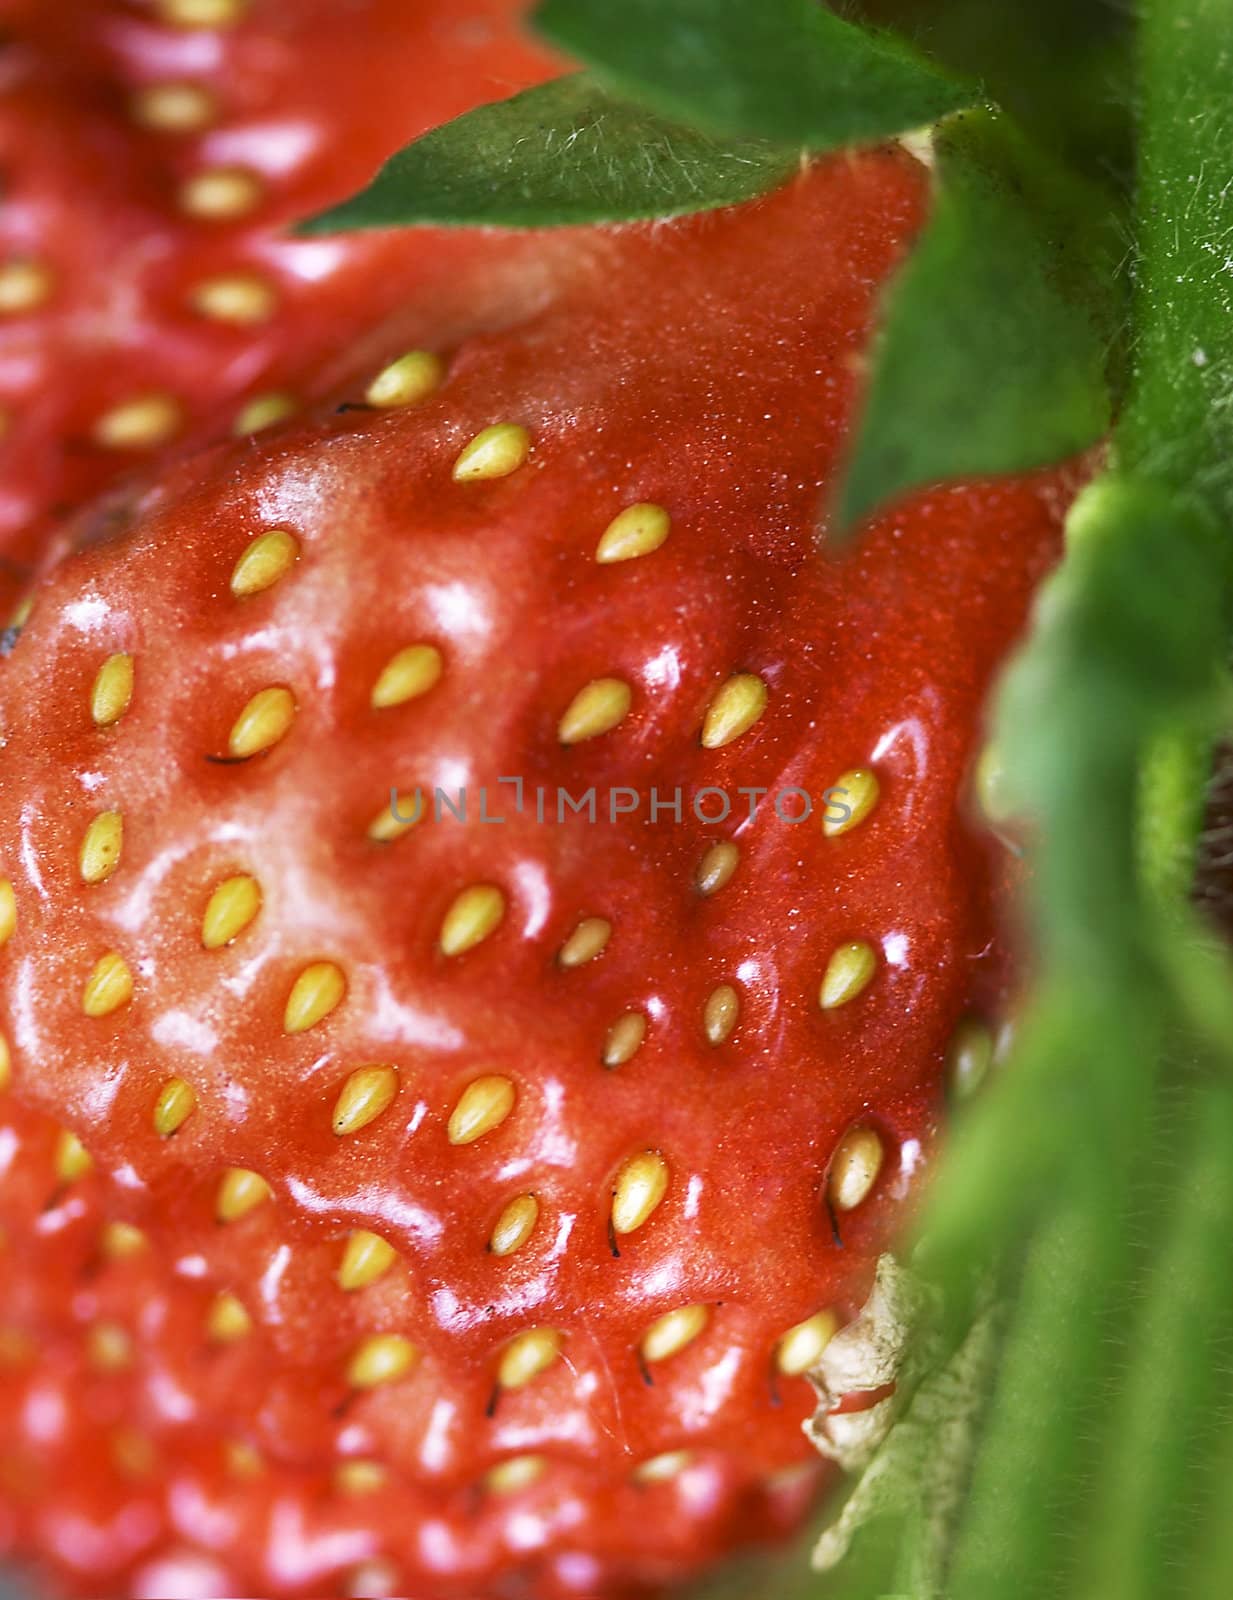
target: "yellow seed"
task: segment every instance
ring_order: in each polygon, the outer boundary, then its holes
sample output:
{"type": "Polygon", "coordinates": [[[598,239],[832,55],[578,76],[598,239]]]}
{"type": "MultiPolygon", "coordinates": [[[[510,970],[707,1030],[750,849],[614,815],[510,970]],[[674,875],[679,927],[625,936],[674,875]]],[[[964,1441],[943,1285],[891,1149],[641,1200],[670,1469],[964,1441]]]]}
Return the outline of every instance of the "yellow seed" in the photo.
{"type": "Polygon", "coordinates": [[[182,185],[179,195],[179,208],[187,215],[202,221],[230,221],[248,215],[260,205],[265,193],[263,181],[253,171],[239,167],[219,167],[194,174],[182,185]]]}
{"type": "Polygon", "coordinates": [[[880,784],[875,774],[867,769],[854,769],[844,773],[831,787],[832,791],[838,791],[824,809],[823,832],[826,837],[836,837],[851,831],[866,819],[877,803],[880,795],[880,784]],[[841,808],[846,808],[848,815],[843,815],[841,808]]]}
{"type": "Polygon", "coordinates": [[[395,1381],[406,1374],[417,1362],[419,1354],[417,1347],[399,1334],[372,1335],[357,1347],[347,1365],[346,1380],[353,1388],[372,1389],[395,1381]]]}
{"type": "Polygon", "coordinates": [[[628,1062],[642,1045],[647,1031],[647,1019],[643,1013],[634,1011],[623,1014],[609,1029],[605,1039],[601,1057],[604,1066],[610,1069],[619,1067],[628,1062]]]}
{"type": "Polygon", "coordinates": [[[783,1376],[798,1376],[815,1367],[827,1345],[838,1330],[840,1320],[832,1310],[824,1309],[789,1329],[779,1340],[776,1350],[776,1366],[783,1376]]]}
{"type": "Polygon", "coordinates": [[[6,1036],[0,1031],[0,1092],[7,1090],[11,1084],[12,1076],[12,1067],[10,1047],[6,1036]]]}
{"type": "Polygon", "coordinates": [[[546,1458],[540,1455],[526,1454],[512,1457],[493,1466],[484,1476],[484,1486],[488,1492],[500,1496],[513,1495],[528,1488],[541,1479],[547,1467],[546,1458]]]}
{"type": "Polygon", "coordinates": [[[971,1016],[960,1019],[948,1047],[946,1065],[948,1082],[955,1097],[965,1101],[977,1092],[987,1075],[995,1054],[994,1040],[990,1029],[977,1018],[971,1016]]]}
{"type": "Polygon", "coordinates": [[[309,1030],[335,1009],[346,994],[346,979],[341,969],[335,963],[323,961],[308,964],[296,979],[287,1000],[284,1015],[284,1031],[292,1035],[309,1030]]]}
{"type": "Polygon", "coordinates": [[[103,448],[115,450],[152,450],[169,441],[180,429],[184,421],[184,414],[179,402],[169,395],[156,393],[138,397],[118,405],[97,419],[92,430],[95,442],[103,448]]]}
{"type": "Polygon", "coordinates": [[[255,396],[242,406],[232,422],[232,434],[237,437],[242,437],[263,431],[295,415],[300,407],[296,397],[287,393],[272,392],[255,396]]]}
{"type": "Polygon", "coordinates": [[[580,922],[562,946],[557,957],[559,965],[565,968],[572,968],[590,961],[604,950],[612,934],[612,924],[602,917],[589,917],[580,922]]]}
{"type": "Polygon", "coordinates": [[[928,125],[909,130],[898,135],[897,142],[912,158],[926,168],[931,170],[936,166],[937,156],[933,125],[928,125]]]}
{"type": "Polygon", "coordinates": [[[469,442],[456,459],[451,476],[458,482],[494,479],[510,475],[525,463],[531,446],[531,436],[525,428],[516,424],[502,423],[485,428],[469,442]]]}
{"type": "Polygon", "coordinates": [[[231,26],[238,22],[249,4],[249,0],[157,0],[160,18],[167,24],[184,28],[219,28],[231,26]]]}
{"type": "Polygon", "coordinates": [[[340,1137],[357,1132],[377,1119],[392,1103],[399,1089],[399,1075],[393,1067],[382,1065],[372,1065],[354,1070],[345,1082],[334,1107],[332,1123],[334,1133],[340,1137]]]}
{"type": "Polygon", "coordinates": [[[439,945],[445,956],[455,956],[470,950],[491,935],[503,919],[505,911],[505,899],[501,890],[493,885],[480,884],[469,887],[457,896],[444,917],[439,936],[439,945]]]}
{"type": "Polygon", "coordinates": [[[640,1349],[644,1362],[653,1363],[665,1360],[679,1352],[701,1335],[710,1320],[710,1307],[696,1304],[679,1308],[664,1315],[651,1324],[642,1337],[640,1349]]]}
{"type": "Polygon", "coordinates": [[[97,726],[108,726],[118,721],[130,705],[134,682],[134,664],[132,655],[119,653],[107,658],[98,670],[91,689],[90,706],[92,719],[97,726]]]}
{"type": "Polygon", "coordinates": [[[568,746],[587,741],[615,728],[629,712],[632,696],[630,686],[618,678],[600,678],[591,681],[578,692],[561,718],[558,727],[558,740],[568,746]]]}
{"type": "Polygon", "coordinates": [[[596,549],[595,558],[599,563],[608,564],[625,561],[649,554],[661,547],[669,535],[671,524],[668,512],[661,506],[651,503],[639,503],[627,507],[614,518],[603,534],[596,549]]]}
{"type": "Polygon", "coordinates": [[[111,1458],[117,1470],[126,1477],[139,1479],[151,1476],[158,1465],[158,1458],[154,1445],[148,1436],[134,1429],[123,1427],[116,1430],[111,1436],[111,1458]]]}
{"type": "Polygon", "coordinates": [[[550,1328],[534,1328],[519,1334],[503,1350],[498,1364],[497,1381],[502,1388],[512,1390],[523,1387],[554,1364],[559,1356],[562,1342],[560,1333],[550,1328]]]}
{"type": "Polygon", "coordinates": [[[17,912],[15,892],[11,880],[7,878],[0,878],[0,946],[6,945],[16,928],[17,912]]]}
{"type": "Polygon", "coordinates": [[[277,292],[272,284],[256,274],[236,272],[205,280],[198,284],[190,297],[190,303],[198,313],[212,320],[243,327],[257,325],[269,319],[277,308],[277,292]]]}
{"type": "Polygon", "coordinates": [[[707,896],[714,894],[729,882],[739,863],[740,852],[738,846],[729,841],[720,841],[709,847],[703,856],[696,873],[695,884],[700,893],[707,896]]]}
{"type": "Polygon", "coordinates": [[[245,1307],[232,1293],[223,1291],[214,1298],[207,1316],[206,1325],[207,1338],[217,1343],[233,1343],[245,1337],[252,1330],[252,1319],[245,1307]]]}
{"type": "Polygon", "coordinates": [[[0,264],[0,316],[21,314],[37,309],[49,299],[54,285],[53,275],[47,266],[35,260],[17,259],[0,264]]]}
{"type": "Polygon", "coordinates": [[[827,1191],[831,1206],[837,1211],[851,1211],[864,1200],[874,1186],[884,1159],[883,1143],[877,1132],[868,1126],[856,1125],[848,1130],[841,1139],[832,1158],[827,1179],[827,1191]]]}
{"type": "Polygon", "coordinates": [[[685,1449],[663,1453],[642,1462],[634,1469],[633,1477],[636,1482],[643,1484],[652,1484],[669,1481],[689,1466],[693,1459],[693,1453],[685,1449]]]}
{"type": "Polygon", "coordinates": [[[335,1488],[341,1493],[358,1496],[375,1492],[384,1487],[388,1481],[388,1471],[382,1464],[370,1460],[355,1459],[342,1461],[334,1470],[333,1479],[335,1488]]]}
{"type": "Polygon", "coordinates": [[[977,803],[985,819],[995,827],[1002,826],[1014,820],[1014,808],[1010,801],[1005,768],[1000,748],[990,741],[982,749],[976,761],[974,776],[974,786],[977,803]]]}
{"type": "Polygon", "coordinates": [[[82,1009],[87,1016],[98,1018],[108,1015],[128,1003],[134,991],[134,981],[130,970],[123,958],[116,951],[110,951],[100,958],[86,982],[82,996],[82,1009]]]}
{"type": "Polygon", "coordinates": [[[229,754],[236,759],[246,759],[272,747],[285,737],[294,722],[297,709],[293,695],[288,687],[277,685],[260,690],[249,700],[232,726],[229,736],[229,754]]]}
{"type": "Polygon", "coordinates": [[[486,1075],[475,1080],[464,1090],[451,1114],[448,1125],[448,1138],[452,1145],[466,1145],[472,1143],[502,1124],[513,1110],[516,1098],[515,1086],[509,1078],[498,1075],[486,1075]]]}
{"type": "Polygon", "coordinates": [[[236,875],[220,882],[211,894],[202,919],[201,938],[204,947],[211,950],[221,948],[233,940],[253,921],[261,907],[262,899],[260,886],[256,879],[247,875],[236,875]]]}
{"type": "Polygon", "coordinates": [[[443,664],[439,650],[431,644],[418,643],[401,649],[393,655],[383,668],[371,692],[371,704],[376,709],[383,709],[402,704],[425,693],[436,684],[442,674],[443,664]]]}
{"type": "Polygon", "coordinates": [[[246,1440],[229,1440],[224,1443],[224,1461],[226,1470],[233,1478],[250,1479],[260,1476],[265,1471],[265,1461],[258,1449],[246,1440]]]}
{"type": "Polygon", "coordinates": [[[271,1198],[272,1192],[266,1180],[251,1169],[231,1167],[224,1171],[216,1195],[215,1212],[218,1222],[230,1223],[240,1219],[260,1206],[271,1198]]]}
{"type": "Polygon", "coordinates": [[[715,694],[707,710],[701,735],[701,744],[710,749],[726,746],[748,731],[762,716],[767,706],[768,692],[765,682],[755,674],[741,673],[730,677],[715,694]]]}
{"type": "Polygon", "coordinates": [[[217,118],[218,110],[214,97],[204,88],[191,82],[166,82],[147,86],[136,92],[130,105],[133,121],[152,130],[167,133],[188,133],[202,130],[217,118]]]}
{"type": "Polygon", "coordinates": [[[418,791],[414,793],[398,794],[375,815],[366,830],[368,838],[380,843],[392,843],[415,827],[423,818],[426,812],[422,792],[418,791]]]}
{"type": "Polygon", "coordinates": [[[141,1230],[127,1222],[114,1221],[106,1223],[100,1234],[100,1249],[106,1258],[112,1260],[129,1259],[148,1248],[148,1240],[141,1230]]]}
{"type": "Polygon", "coordinates": [[[382,409],[405,407],[421,401],[438,388],[443,380],[445,368],[440,357],[430,351],[414,350],[393,361],[380,371],[366,389],[365,398],[369,405],[382,409]]]}
{"type": "Polygon", "coordinates": [[[109,878],[119,864],[123,842],[123,819],[119,811],[104,811],[95,816],[83,836],[79,852],[79,870],[82,881],[87,884],[98,884],[109,878]]]}
{"type": "Polygon", "coordinates": [[[34,595],[27,595],[18,602],[11,614],[6,626],[10,630],[18,632],[25,627],[33,611],[35,600],[34,595]]]}
{"type": "Polygon", "coordinates": [[[349,1233],[336,1274],[336,1280],[340,1288],[347,1292],[355,1291],[377,1281],[393,1264],[397,1258],[397,1250],[380,1236],[367,1230],[357,1229],[349,1233]]]}
{"type": "Polygon", "coordinates": [[[298,557],[300,546],[295,537],[286,529],[276,528],[253,538],[235,564],[230,581],[231,592],[237,597],[245,597],[268,589],[286,575],[298,557]]]}
{"type": "Polygon", "coordinates": [[[819,1004],[823,1010],[835,1009],[853,1000],[862,993],[874,977],[877,966],[877,959],[873,948],[865,942],[853,942],[838,947],[829,960],[819,992],[819,1004]]]}
{"type": "Polygon", "coordinates": [[[133,1352],[132,1341],[127,1331],[118,1324],[110,1322],[95,1323],[87,1332],[87,1355],[90,1362],[97,1370],[107,1372],[121,1371],[131,1364],[133,1352]]]}
{"type": "Polygon", "coordinates": [[[642,1227],[664,1199],[669,1183],[669,1168],[662,1155],[654,1151],[646,1151],[626,1161],[614,1184],[611,1209],[612,1230],[619,1235],[627,1235],[642,1227]]]}
{"type": "Polygon", "coordinates": [[[0,1370],[19,1367],[33,1363],[39,1354],[39,1346],[32,1336],[22,1329],[0,1324],[0,1370]]]}
{"type": "Polygon", "coordinates": [[[785,1496],[795,1499],[801,1491],[810,1492],[817,1486],[818,1470],[813,1463],[806,1461],[767,1474],[763,1482],[764,1491],[772,1497],[785,1496]]]}
{"type": "Polygon", "coordinates": [[[162,1086],[153,1111],[153,1124],[156,1132],[164,1138],[173,1135],[193,1113],[197,1104],[196,1093],[189,1083],[181,1077],[172,1077],[162,1086]]]}
{"type": "Polygon", "coordinates": [[[53,1158],[53,1166],[56,1177],[60,1183],[66,1184],[74,1182],[88,1174],[94,1167],[93,1159],[76,1134],[63,1128],[58,1135],[53,1158]]]}
{"type": "Polygon", "coordinates": [[[489,1240],[489,1248],[492,1254],[503,1257],[513,1254],[525,1244],[533,1232],[539,1218],[539,1203],[534,1194],[527,1193],[519,1196],[509,1202],[496,1222],[489,1240]]]}
{"type": "Polygon", "coordinates": [[[739,1018],[740,1004],[738,993],[732,985],[725,984],[717,987],[709,996],[705,1004],[703,1014],[704,1031],[709,1042],[713,1045],[720,1045],[730,1036],[739,1018]]]}

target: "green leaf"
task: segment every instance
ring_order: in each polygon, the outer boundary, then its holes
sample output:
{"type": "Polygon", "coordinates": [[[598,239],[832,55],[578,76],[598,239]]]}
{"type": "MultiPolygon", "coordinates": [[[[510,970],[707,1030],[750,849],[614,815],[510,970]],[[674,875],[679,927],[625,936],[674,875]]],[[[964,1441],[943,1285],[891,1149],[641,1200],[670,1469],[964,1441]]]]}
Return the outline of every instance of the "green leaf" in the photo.
{"type": "Polygon", "coordinates": [[[1019,1025],[1020,1040],[1010,1059],[975,1104],[965,1109],[953,1132],[949,1158],[937,1176],[925,1215],[918,1259],[922,1269],[949,1293],[948,1315],[953,1325],[969,1313],[972,1268],[983,1266],[1000,1245],[1014,1244],[1026,1236],[1048,1197],[1071,1178],[1069,1170],[1092,1160],[1080,1130],[1100,1127],[1111,1141],[1143,1105],[1158,1067],[1147,1046],[1161,1031],[1152,1013],[1151,972],[1133,946],[1110,960],[1106,971],[1082,969],[1082,980],[1054,973],[1019,1025]],[[1072,1055],[1077,1040],[1083,1055],[1079,1065],[1072,1055]]]}
{"type": "Polygon", "coordinates": [[[1148,100],[1140,150],[1140,194],[1135,319],[1140,378],[1118,437],[1123,461],[1157,475],[1180,491],[1202,494],[1222,518],[1233,518],[1233,156],[1233,4],[1226,0],[1154,0],[1144,5],[1140,28],[1143,77],[1148,100]]]}
{"type": "Polygon", "coordinates": [[[416,141],[390,159],[367,189],[298,228],[306,235],[411,224],[538,227],[658,218],[740,203],[776,185],[796,168],[797,155],[761,141],[720,139],[670,121],[615,96],[587,74],[566,77],[471,112],[416,141]]]}
{"type": "Polygon", "coordinates": [[[812,0],[566,0],[545,0],[533,19],[548,39],[587,64],[608,82],[668,115],[717,133],[755,137],[816,151],[874,141],[928,125],[978,98],[975,89],[944,74],[893,36],[868,32],[841,19],[812,0]]]}
{"type": "Polygon", "coordinates": [[[950,480],[1023,471],[1061,461],[1098,441],[1110,426],[1111,406],[1107,370],[1118,309],[1106,233],[1110,208],[1102,195],[1053,175],[1006,119],[989,111],[958,116],[936,134],[937,190],[934,212],[916,251],[889,291],[882,333],[877,343],[868,398],[838,506],[840,529],[849,528],[880,504],[913,489],[950,480]]]}
{"type": "Polygon", "coordinates": [[[1129,174],[1133,158],[1133,8],[1103,0],[949,0],[852,0],[858,19],[921,39],[930,56],[947,70],[980,82],[988,98],[1009,113],[1033,138],[1076,169],[1103,182],[1114,172],[1120,180],[1129,174]]]}

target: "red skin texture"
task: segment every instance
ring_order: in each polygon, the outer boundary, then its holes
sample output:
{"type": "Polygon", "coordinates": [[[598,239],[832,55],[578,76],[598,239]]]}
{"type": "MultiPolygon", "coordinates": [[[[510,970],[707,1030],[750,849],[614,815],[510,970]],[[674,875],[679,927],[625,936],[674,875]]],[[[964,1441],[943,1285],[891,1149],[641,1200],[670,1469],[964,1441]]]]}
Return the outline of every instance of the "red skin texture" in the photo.
{"type": "MultiPolygon", "coordinates": [[[[340,1593],[357,1561],[380,1556],[419,1600],[650,1593],[792,1523],[809,1499],[801,1421],[812,1408],[806,1380],[770,1378],[777,1339],[822,1306],[852,1316],[935,1151],[943,1108],[945,1050],[961,1015],[997,1016],[1008,982],[992,910],[1003,857],[969,821],[969,777],[986,689],[1057,546],[1070,481],[1061,474],[934,492],[882,517],[847,557],[818,548],[814,517],[845,446],[877,291],[922,222],[928,180],[901,149],[824,162],[764,202],[670,225],[558,234],[527,243],[521,313],[437,343],[449,366],[440,392],[407,412],[338,414],[187,463],[142,501],[77,530],[87,545],[52,572],[0,679],[0,868],[15,884],[19,925],[0,959],[0,1023],[13,1051],[13,1096],[38,1117],[18,1160],[51,1191],[49,1119],[75,1129],[96,1160],[82,1209],[138,1221],[153,1242],[145,1286],[117,1292],[118,1317],[161,1302],[124,1403],[166,1462],[158,1505],[136,1533],[109,1533],[82,1584],[90,1593],[161,1593],[151,1564],[190,1549],[216,1565],[204,1593],[340,1593]],[[692,817],[541,824],[498,800],[502,773],[546,786],[676,788],[801,785],[816,799],[851,767],[874,767],[883,790],[872,816],[839,839],[760,813],[708,828],[692,817]],[[833,1230],[823,1196],[836,1144],[858,1122],[878,1129],[887,1154],[874,1191],[833,1230]],[[247,697],[271,683],[293,687],[297,722],[274,751],[240,764],[212,763],[247,697]],[[620,1163],[651,1147],[672,1173],[664,1204],[612,1255],[606,1217],[620,1163]],[[472,823],[428,822],[388,846],[364,835],[392,788],[471,786],[472,823]],[[697,740],[711,696],[733,672],[757,672],[770,688],[767,714],[735,744],[708,751],[697,740]],[[508,900],[502,925],[472,952],[446,959],[434,943],[446,906],[471,883],[498,883],[508,900]],[[629,718],[591,743],[561,747],[556,722],[584,683],[615,674],[634,689],[629,718]],[[396,1065],[402,1087],[390,1110],[356,1135],[336,1138],[330,1110],[349,1071],[372,1061],[396,1065]],[[449,468],[468,439],[500,420],[530,429],[531,459],[508,478],[459,485],[449,468]],[[211,888],[236,871],[261,880],[263,911],[228,949],[204,952],[197,929],[211,888]],[[393,650],[426,639],[442,650],[444,676],[422,699],[374,712],[368,690],[393,650]],[[450,1146],[445,1123],[464,1086],[497,1070],[518,1086],[509,1120],[471,1146],[450,1146]],[[348,1394],[347,1356],[374,1331],[410,1336],[424,1355],[414,1373],[376,1394],[348,1394]],[[638,500],[668,507],[673,533],[655,554],[612,566],[593,560],[608,520],[638,500]],[[345,968],[347,998],[309,1033],[285,1036],[281,1009],[298,970],[321,958],[345,968]],[[273,526],[295,531],[301,557],[273,589],[238,602],[227,578],[250,538],[273,526]],[[530,1326],[561,1330],[564,1359],[492,1408],[500,1349],[530,1326]],[[707,1330],[644,1382],[635,1347],[656,1316],[695,1302],[713,1307],[707,1330]],[[385,1279],[348,1296],[333,1282],[345,1231],[377,1230],[401,1256],[385,1279]],[[823,1013],[817,991],[832,950],[860,938],[879,952],[873,983],[849,1005],[823,1013]],[[76,852],[90,816],[111,807],[125,815],[124,857],[106,884],[81,885],[76,852]],[[81,1015],[82,982],[106,950],[121,950],[137,978],[132,1003],[102,1020],[81,1015]],[[136,658],[134,702],[112,729],[90,723],[88,689],[102,660],[120,650],[136,658]],[[321,1486],[347,1454],[387,1462],[400,1489],[357,1510],[321,1486]],[[203,1354],[202,1305],[218,1287],[237,1294],[258,1325],[237,1348],[203,1354]],[[223,1227],[212,1209],[220,1172],[233,1164],[262,1172],[274,1199],[223,1227]],[[205,1462],[201,1437],[246,1437],[267,1459],[269,1477],[238,1488],[205,1462]],[[536,1193],[539,1225],[518,1254],[498,1261],[484,1243],[507,1200],[536,1193]],[[529,1450],[550,1460],[542,1481],[506,1502],[476,1491],[489,1466],[529,1450]],[[194,1084],[198,1110],[170,1141],[150,1126],[158,1088],[174,1074],[194,1084]],[[605,916],[615,931],[602,957],[566,972],[554,955],[584,916],[605,916]],[[599,1064],[606,1028],[631,1008],[651,1017],[645,1045],[615,1072],[599,1064]],[[702,852],[721,837],[740,844],[737,874],[709,899],[693,887],[702,852]],[[706,1042],[701,1008],[722,981],[741,991],[741,1020],[722,1046],[706,1042]],[[630,1482],[636,1462],[682,1447],[698,1452],[692,1469],[654,1487],[630,1482]],[[486,784],[504,826],[477,824],[474,790],[486,784]],[[185,1400],[167,1415],[167,1371],[185,1400]]],[[[28,1334],[76,1348],[106,1273],[82,1297],[26,1280],[28,1334]]],[[[8,1506],[11,1547],[56,1561],[46,1500],[8,1506]]],[[[9,1456],[82,1455],[81,1418],[41,1443],[11,1404],[9,1456]]],[[[45,1275],[43,1242],[0,1190],[20,1281],[45,1275]]],[[[102,1468],[77,1491],[95,1508],[120,1492],[102,1468]]],[[[68,1357],[52,1356],[28,1380],[67,1383],[68,1357]]]]}
{"type": "Polygon", "coordinates": [[[524,0],[257,0],[231,29],[187,30],[166,26],[150,6],[117,0],[0,1],[0,24],[7,32],[0,125],[5,194],[0,223],[0,261],[34,259],[52,269],[53,290],[41,307],[0,317],[0,409],[8,420],[0,448],[0,601],[13,591],[13,568],[37,560],[53,522],[120,477],[147,466],[151,451],[106,449],[91,437],[97,420],[116,405],[153,392],[174,397],[184,414],[170,446],[177,451],[227,436],[243,402],[276,391],[305,402],[329,390],[346,370],[346,353],[364,361],[364,333],[407,302],[435,303],[453,282],[498,274],[510,247],[504,239],[430,230],[294,242],[279,231],[361,187],[388,155],[423,132],[487,100],[501,99],[562,69],[519,25],[524,0]],[[199,171],[237,165],[261,175],[266,191],[254,211],[235,222],[196,220],[178,209],[180,186],[199,171]],[[190,303],[200,283],[233,272],[256,274],[276,292],[274,312],[258,325],[211,321],[190,303]],[[170,82],[202,87],[216,99],[215,115],[200,133],[150,130],[130,110],[139,89],[170,82]]]}

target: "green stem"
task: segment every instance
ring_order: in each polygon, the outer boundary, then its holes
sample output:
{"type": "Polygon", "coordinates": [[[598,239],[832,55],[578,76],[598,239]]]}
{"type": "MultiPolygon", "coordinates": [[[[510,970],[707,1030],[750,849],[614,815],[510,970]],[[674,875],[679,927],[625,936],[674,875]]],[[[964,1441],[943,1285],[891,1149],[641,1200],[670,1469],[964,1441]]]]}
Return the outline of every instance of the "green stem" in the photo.
{"type": "Polygon", "coordinates": [[[1151,1241],[1154,1260],[1141,1307],[1125,1338],[1129,1371],[1113,1408],[1104,1445],[1099,1506],[1082,1548],[1082,1573],[1075,1600],[1154,1600],[1169,1592],[1178,1568],[1178,1488],[1194,1483],[1206,1430],[1223,1403],[1228,1381],[1221,1354],[1233,1327],[1233,1286],[1221,1268],[1233,1212],[1233,1096],[1225,1083],[1204,1084],[1192,1100],[1169,1202],[1174,1213],[1151,1241]]]}
{"type": "Polygon", "coordinates": [[[945,1591],[949,1600],[986,1600],[997,1595],[1020,1597],[1053,1593],[1070,1552],[1069,1541],[1059,1538],[1059,1515],[1090,1451],[1090,1434],[1085,1424],[1092,1393],[1103,1377],[1105,1284],[1120,1271],[1126,1244],[1101,1211],[1111,1197],[1084,1184],[1056,1200],[1031,1245],[989,1421],[945,1591]],[[1064,1317],[1073,1354],[1063,1362],[1058,1359],[1059,1317],[1064,1317]]]}
{"type": "Polygon", "coordinates": [[[1212,769],[1211,739],[1188,726],[1168,729],[1150,743],[1140,767],[1137,827],[1139,873],[1148,894],[1163,909],[1176,905],[1187,896],[1194,881],[1198,841],[1204,819],[1207,789],[1212,769]]]}

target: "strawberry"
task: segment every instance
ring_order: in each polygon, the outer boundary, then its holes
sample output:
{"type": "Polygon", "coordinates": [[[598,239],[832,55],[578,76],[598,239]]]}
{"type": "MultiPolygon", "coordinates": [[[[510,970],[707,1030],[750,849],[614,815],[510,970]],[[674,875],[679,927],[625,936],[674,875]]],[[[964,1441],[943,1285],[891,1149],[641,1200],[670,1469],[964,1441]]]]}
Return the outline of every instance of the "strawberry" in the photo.
{"type": "Polygon", "coordinates": [[[50,522],[156,453],[275,423],[330,381],[337,351],[356,347],[365,328],[431,284],[499,270],[503,245],[471,235],[373,235],[323,243],[288,241],[277,229],[360,185],[397,146],[482,101],[503,96],[558,70],[549,57],[512,26],[521,7],[511,0],[327,3],[185,5],[173,0],[64,0],[53,7],[8,2],[0,11],[7,25],[6,92],[0,119],[6,190],[0,229],[0,438],[6,485],[0,500],[0,552],[11,566],[36,559],[50,522]]]}
{"type": "Polygon", "coordinates": [[[782,191],[746,207],[671,224],[530,238],[467,329],[458,315],[372,336],[384,359],[314,419],[171,466],[158,484],[77,523],[74,548],[46,576],[0,678],[1,1015],[11,1087],[1,1194],[14,1288],[6,1337],[18,1374],[4,1411],[8,1545],[90,1594],[414,1593],[421,1598],[649,1594],[800,1520],[818,1473],[800,1426],[813,1407],[805,1370],[859,1306],[935,1152],[949,1075],[979,1054],[1009,981],[993,908],[1007,859],[969,815],[985,689],[1057,549],[1072,477],[1062,472],[924,494],[881,518],[848,557],[828,552],[814,518],[843,451],[878,290],[919,228],[928,197],[924,168],[898,146],[813,164],[782,191]]]}

